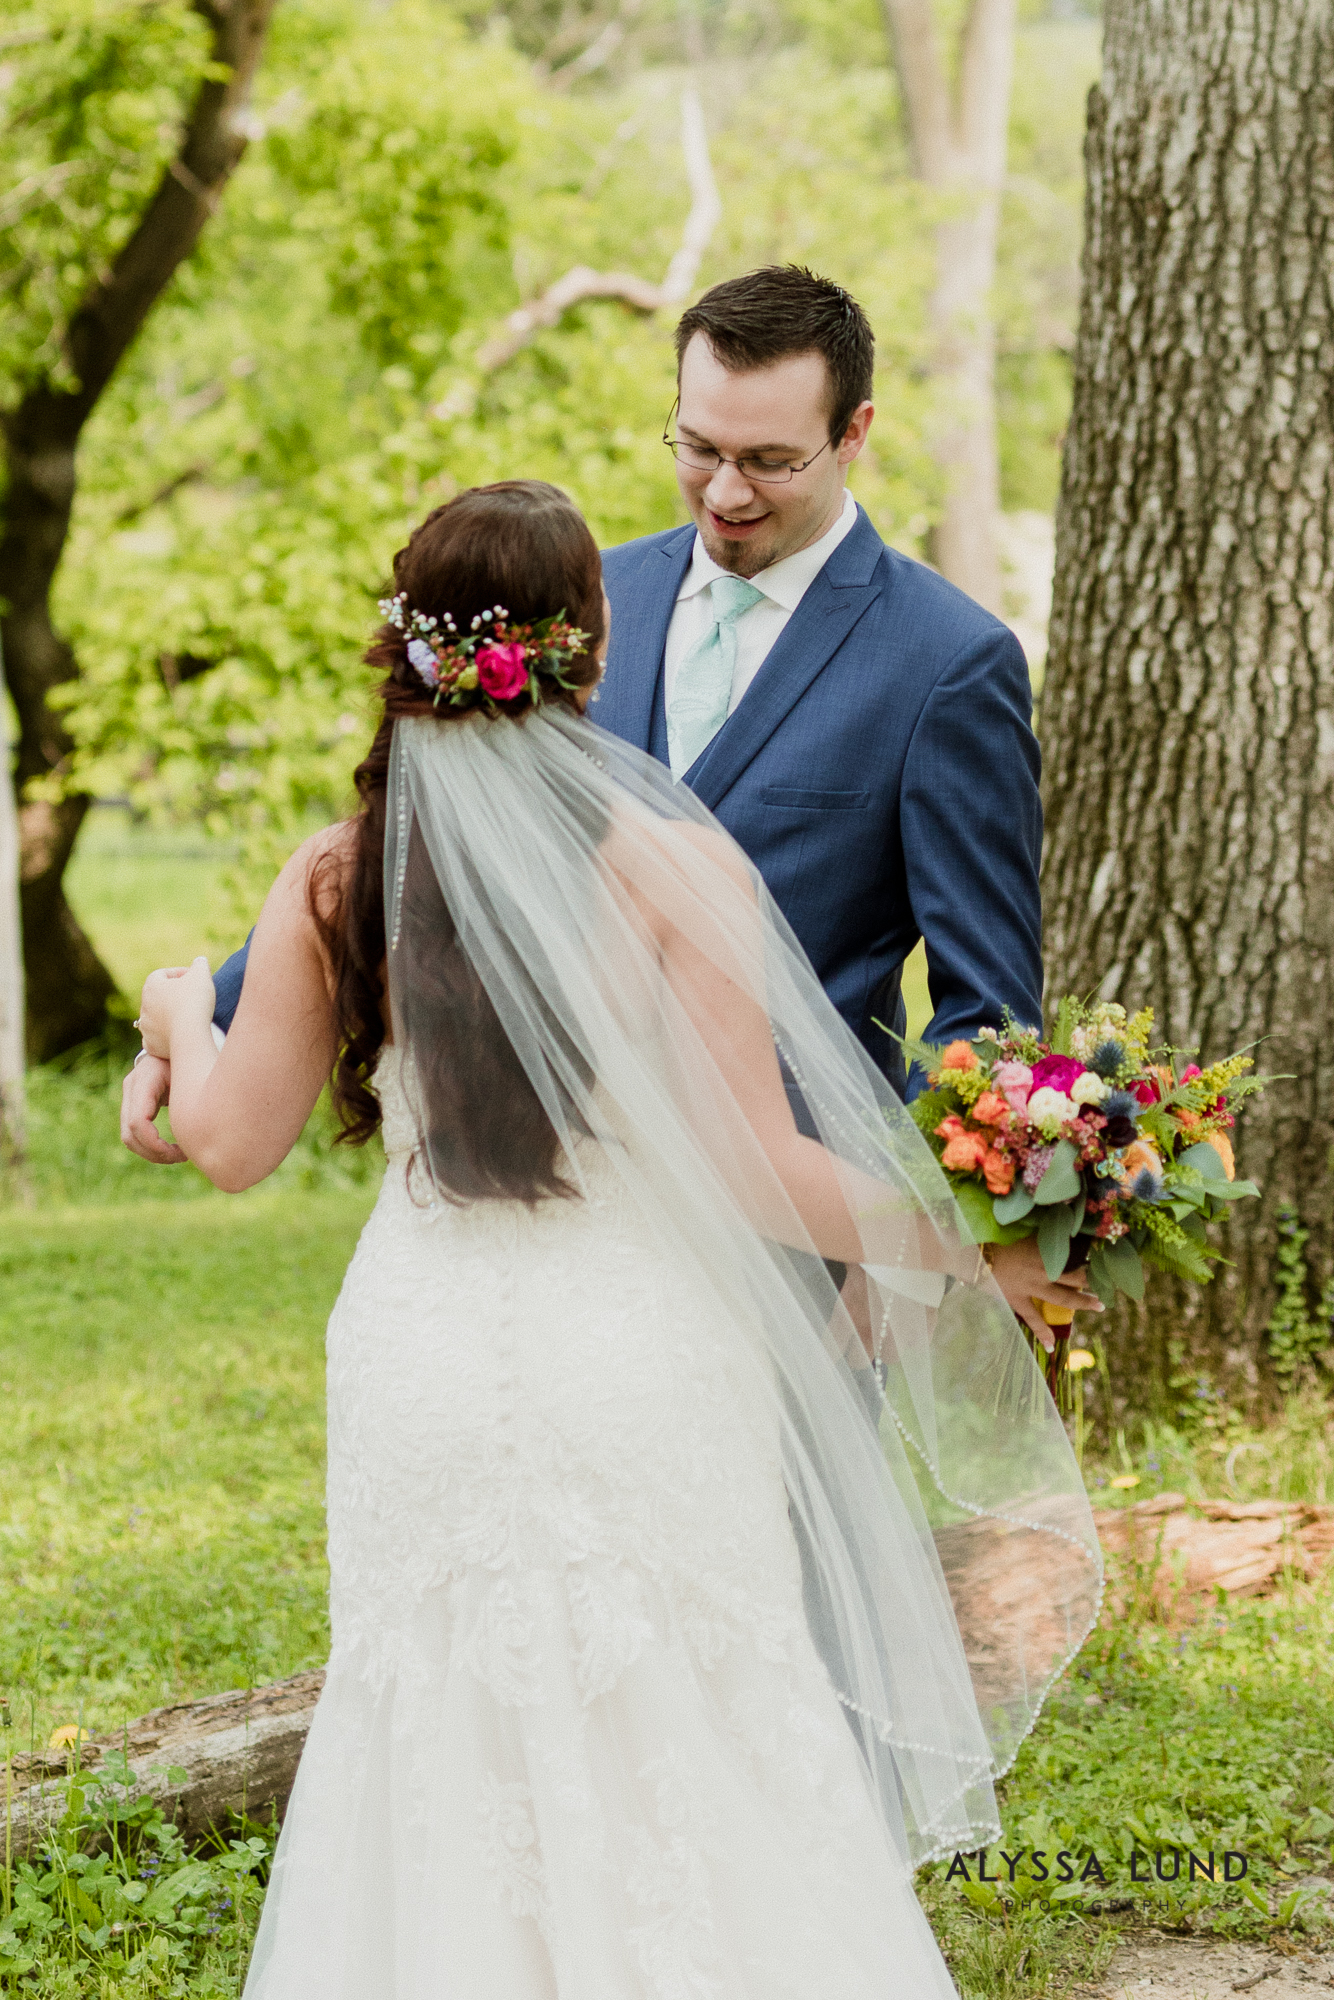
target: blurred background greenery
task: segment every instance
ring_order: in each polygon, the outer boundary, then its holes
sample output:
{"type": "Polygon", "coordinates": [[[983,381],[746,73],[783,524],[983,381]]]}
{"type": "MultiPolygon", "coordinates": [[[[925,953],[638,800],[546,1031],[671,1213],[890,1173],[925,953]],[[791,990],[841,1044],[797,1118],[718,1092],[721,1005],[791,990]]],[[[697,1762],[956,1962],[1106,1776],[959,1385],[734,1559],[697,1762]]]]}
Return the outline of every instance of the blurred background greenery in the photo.
{"type": "MultiPolygon", "coordinates": [[[[939,476],[927,445],[926,308],[936,207],[910,175],[884,23],[875,0],[650,0],[622,8],[609,58],[578,74],[590,9],[528,0],[486,10],[429,1],[283,0],[260,78],[251,147],[223,203],[97,408],[81,445],[78,503],[53,607],[83,670],[60,698],[77,746],[64,780],[131,807],[140,824],[217,843],[205,901],[219,937],[252,913],[275,864],[308,827],[346,808],[349,776],[369,730],[361,650],[392,552],[421,513],[465,484],[510,473],[550,477],[571,491],[606,544],[682,518],[661,430],[674,393],[670,313],[643,318],[608,300],[574,308],[497,371],[479,371],[478,353],[507,313],[578,262],[660,279],[690,206],[678,127],[684,82],[700,89],[724,211],[698,276],[701,285],[762,261],[797,259],[839,278],[865,302],[878,334],[877,422],[853,488],[889,541],[920,556],[941,503],[939,476]]],[[[1037,667],[1077,295],[1083,99],[1097,64],[1098,22],[1051,0],[1021,7],[996,299],[1003,500],[1011,605],[1037,667]]],[[[158,49],[146,53],[121,10],[89,15],[74,50],[80,130],[61,156],[102,172],[114,158],[131,194],[159,170],[165,61],[197,57],[197,21],[178,0],[155,15],[158,49]]],[[[32,274],[75,232],[57,205],[27,214],[9,251],[15,312],[0,352],[12,380],[38,364],[52,305],[32,274]]],[[[109,823],[90,825],[70,889],[129,997],[141,962],[110,941],[109,823]]],[[[145,844],[139,935],[168,880],[145,844]]],[[[30,63],[12,87],[46,110],[59,86],[30,63]]],[[[115,240],[115,213],[79,237],[79,268],[115,240]]]]}

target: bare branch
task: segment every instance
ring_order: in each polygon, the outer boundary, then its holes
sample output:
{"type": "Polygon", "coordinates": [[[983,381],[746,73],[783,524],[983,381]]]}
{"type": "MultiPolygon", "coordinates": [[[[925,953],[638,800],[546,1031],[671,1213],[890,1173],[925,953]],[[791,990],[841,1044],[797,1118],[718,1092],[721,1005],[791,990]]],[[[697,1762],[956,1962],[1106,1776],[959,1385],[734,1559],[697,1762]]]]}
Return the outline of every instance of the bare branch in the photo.
{"type": "Polygon", "coordinates": [[[619,19],[613,19],[605,25],[593,41],[578,55],[550,72],[547,80],[552,86],[561,87],[603,66],[612,56],[625,38],[625,27],[619,19]]]}
{"type": "Polygon", "coordinates": [[[71,176],[89,167],[89,162],[77,159],[57,163],[40,172],[31,175],[15,185],[0,204],[0,228],[7,228],[20,219],[26,208],[52,198],[71,176]]]}
{"type": "Polygon", "coordinates": [[[913,174],[934,187],[946,186],[957,174],[959,143],[955,130],[948,85],[939,50],[930,0],[881,0],[903,102],[913,174]]]}
{"type": "MultiPolygon", "coordinates": [[[[682,144],[692,203],[679,245],[659,285],[625,272],[604,273],[582,265],[573,267],[534,301],[510,314],[501,329],[483,344],[476,357],[475,370],[484,377],[502,368],[543,328],[556,325],[568,309],[588,299],[613,299],[644,315],[681,303],[693,288],[699,267],[723,211],[711,163],[706,125],[697,93],[690,87],[681,94],[682,144]]],[[[444,420],[467,413],[475,401],[476,390],[471,383],[461,385],[436,406],[433,413],[444,420]]]]}
{"type": "Polygon", "coordinates": [[[700,101],[693,87],[683,92],[681,103],[683,153],[693,201],[683,234],[682,243],[669,264],[661,289],[661,305],[675,305],[683,301],[692,290],[701,262],[722,214],[722,206],[711,164],[707,131],[700,101]]]}
{"type": "Polygon", "coordinates": [[[148,496],[131,504],[113,517],[113,526],[118,530],[126,527],[171,498],[185,486],[200,480],[207,475],[209,468],[205,463],[199,462],[186,467],[148,496]]]}
{"type": "Polygon", "coordinates": [[[509,314],[502,331],[485,343],[478,353],[476,367],[484,374],[493,373],[508,363],[540,329],[555,325],[567,310],[587,299],[619,299],[634,310],[645,313],[655,312],[662,301],[661,288],[632,274],[600,272],[586,266],[575,266],[554,283],[538,300],[509,314]]]}

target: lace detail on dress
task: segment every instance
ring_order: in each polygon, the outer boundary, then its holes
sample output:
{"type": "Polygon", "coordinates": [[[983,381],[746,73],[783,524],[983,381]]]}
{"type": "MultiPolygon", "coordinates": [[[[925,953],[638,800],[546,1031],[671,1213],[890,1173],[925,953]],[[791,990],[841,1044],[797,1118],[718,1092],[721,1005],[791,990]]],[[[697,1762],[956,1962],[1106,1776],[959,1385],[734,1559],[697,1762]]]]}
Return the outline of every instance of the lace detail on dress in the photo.
{"type": "Polygon", "coordinates": [[[533,1919],[546,1938],[550,1937],[551,1911],[533,1814],[531,1788],[521,1783],[502,1783],[493,1772],[486,1775],[478,1810],[483,1823],[482,1850],[484,1861],[494,1878],[494,1895],[505,1902],[514,1917],[533,1919]]]}

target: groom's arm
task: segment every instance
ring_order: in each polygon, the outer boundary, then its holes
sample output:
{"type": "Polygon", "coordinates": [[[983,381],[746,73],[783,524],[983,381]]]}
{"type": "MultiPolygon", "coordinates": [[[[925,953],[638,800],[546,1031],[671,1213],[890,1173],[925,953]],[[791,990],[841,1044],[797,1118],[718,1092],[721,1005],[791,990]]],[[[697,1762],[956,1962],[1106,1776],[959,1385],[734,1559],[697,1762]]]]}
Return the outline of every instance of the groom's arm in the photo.
{"type": "Polygon", "coordinates": [[[1031,726],[1032,695],[1026,661],[1016,638],[997,622],[970,641],[948,665],[924,705],[906,758],[901,795],[901,827],[910,904],[925,943],[933,1016],[925,1037],[936,1044],[973,1036],[985,1025],[999,1026],[1005,1006],[1021,1023],[1041,1024],[1043,980],[1039,875],[1042,839],[1039,748],[1031,726]]]}
{"type": "Polygon", "coordinates": [[[254,933],[253,927],[242,947],[225,961],[214,975],[215,1000],[214,1023],[224,1034],[230,1029],[240,998],[250,948],[254,933]]]}

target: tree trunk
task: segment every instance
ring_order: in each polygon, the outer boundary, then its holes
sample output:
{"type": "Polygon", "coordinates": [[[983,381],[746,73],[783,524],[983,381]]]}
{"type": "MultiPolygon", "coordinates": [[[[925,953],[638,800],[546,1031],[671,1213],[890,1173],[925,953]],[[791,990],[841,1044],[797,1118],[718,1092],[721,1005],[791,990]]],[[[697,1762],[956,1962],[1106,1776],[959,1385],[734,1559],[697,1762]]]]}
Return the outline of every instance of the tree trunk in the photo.
{"type": "Polygon", "coordinates": [[[34,1060],[45,1060],[99,1031],[114,983],[69,909],[62,876],[90,801],[74,795],[55,803],[25,794],[34,781],[62,775],[74,745],[47,698],[79,671],[71,648],[52,628],[49,593],[67,539],[76,485],[76,451],[82,427],[164,288],[191,251],[245,149],[246,105],[275,0],[196,0],[212,31],[213,74],[199,89],[181,140],[139,224],[109,270],[99,276],[65,327],[63,345],[77,386],[58,389],[40,380],[2,418],[7,479],[0,514],[0,644],[21,727],[16,778],[20,795],[21,893],[27,978],[28,1048],[34,1060]]]}
{"type": "MultiPolygon", "coordinates": [[[[24,1091],[24,978],[19,901],[19,831],[11,762],[6,731],[0,727],[0,1187],[10,1170],[22,1178],[25,1143],[24,1091]]],[[[3,699],[3,675],[0,671],[0,703],[3,699]]]]}
{"type": "Polygon", "coordinates": [[[995,396],[995,335],[992,309],[1001,195],[1005,175],[1016,0],[971,0],[960,43],[957,92],[950,92],[938,45],[930,0],[882,0],[903,103],[913,170],[948,209],[936,232],[936,279],[930,306],[938,413],[934,450],[948,481],[943,514],[933,533],[933,559],[947,578],[998,615],[1003,607],[998,543],[999,461],[995,396]]]}
{"type": "Polygon", "coordinates": [[[1334,233],[1334,29],[1324,0],[1107,0],[1103,83],[1090,94],[1082,309],[1059,513],[1051,641],[1040,712],[1048,821],[1044,879],[1048,993],[1093,991],[1155,1009],[1162,1039],[1202,1048],[1204,1061],[1266,1036],[1260,1067],[1293,1075],[1246,1112],[1240,1130],[1241,1169],[1263,1186],[1263,1202],[1241,1204],[1222,1242],[1232,1266],[1195,1295],[1160,1283],[1108,1335],[1113,1374],[1134,1406],[1166,1401],[1173,1375],[1203,1376],[1252,1405],[1272,1389],[1264,1335],[1275,1302],[1276,1215],[1290,1203],[1310,1230],[1312,1315],[1334,1251],[1334,977],[1334,644],[1334,523],[1331,519],[1334,395],[1330,278],[1334,233]]]}

